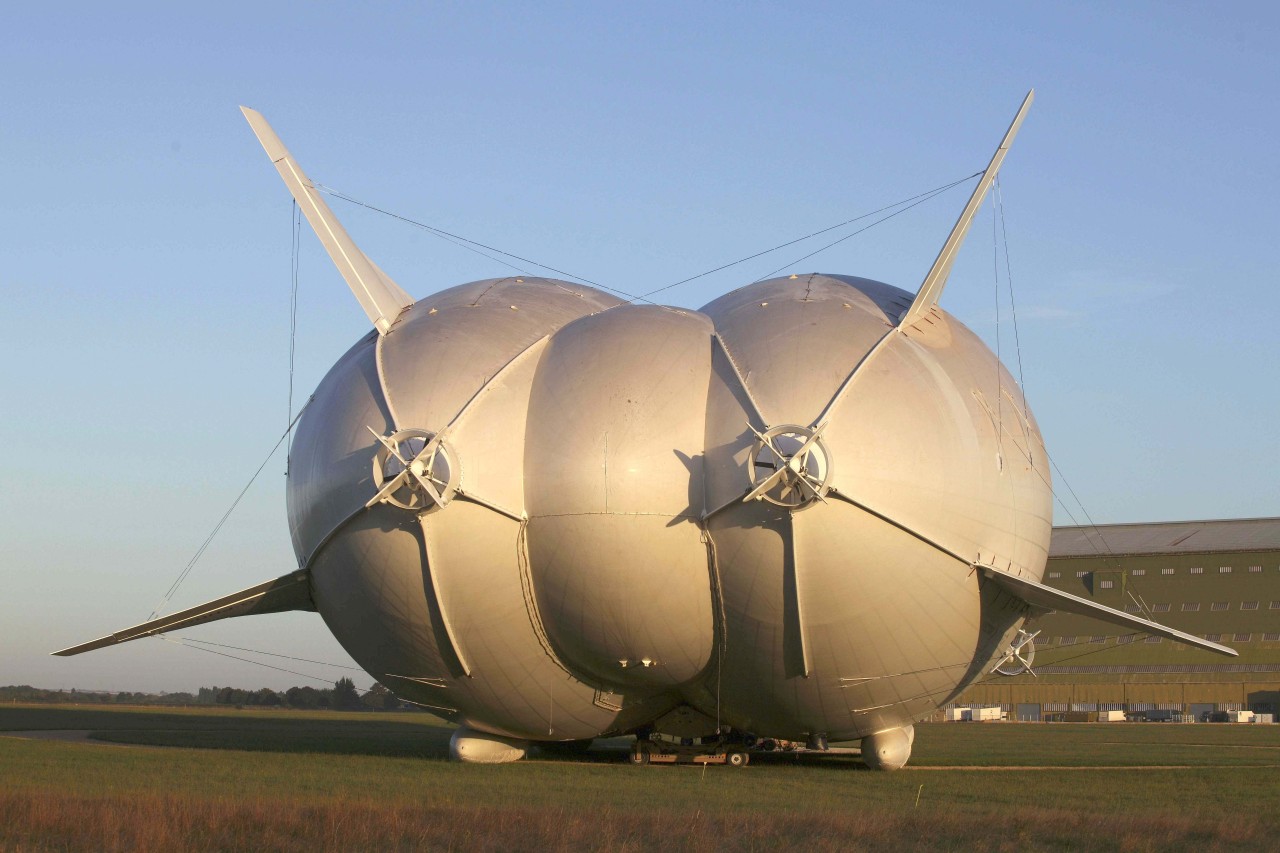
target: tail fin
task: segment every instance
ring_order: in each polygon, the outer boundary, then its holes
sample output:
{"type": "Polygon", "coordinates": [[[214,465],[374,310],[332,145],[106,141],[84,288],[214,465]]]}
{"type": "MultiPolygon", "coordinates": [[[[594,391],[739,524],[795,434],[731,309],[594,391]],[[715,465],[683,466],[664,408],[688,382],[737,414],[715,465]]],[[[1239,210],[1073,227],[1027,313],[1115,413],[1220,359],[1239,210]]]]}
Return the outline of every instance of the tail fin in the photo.
{"type": "Polygon", "coordinates": [[[898,326],[908,326],[928,312],[938,301],[948,279],[955,257],[964,241],[974,216],[988,192],[1034,98],[1034,88],[1028,93],[996,151],[921,286],[911,306],[902,316],[898,326]]]}
{"type": "Polygon", "coordinates": [[[260,113],[242,106],[241,110],[329,255],[379,333],[385,334],[403,310],[413,304],[414,300],[382,271],[358,248],[271,127],[260,113]]]}
{"type": "Polygon", "coordinates": [[[125,629],[95,640],[51,653],[57,656],[71,656],[133,640],[229,618],[294,610],[316,610],[310,595],[309,572],[301,570],[290,574],[188,609],[125,629]]]}
{"type": "Polygon", "coordinates": [[[984,577],[997,584],[1008,593],[1038,608],[1048,611],[1063,611],[1089,617],[1220,654],[1235,657],[1239,654],[1233,649],[1167,626],[1113,609],[1043,584],[1002,572],[990,566],[980,565],[984,577]]]}

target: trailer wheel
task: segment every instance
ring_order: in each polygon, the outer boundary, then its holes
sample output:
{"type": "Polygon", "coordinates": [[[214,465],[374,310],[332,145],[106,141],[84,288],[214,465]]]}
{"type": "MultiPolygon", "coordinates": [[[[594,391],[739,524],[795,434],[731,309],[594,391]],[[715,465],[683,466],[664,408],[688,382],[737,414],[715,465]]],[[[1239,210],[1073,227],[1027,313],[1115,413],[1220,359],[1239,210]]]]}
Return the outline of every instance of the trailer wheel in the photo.
{"type": "Polygon", "coordinates": [[[749,757],[747,753],[734,751],[729,753],[726,757],[726,761],[730,766],[739,767],[745,767],[749,762],[749,757]]]}
{"type": "Polygon", "coordinates": [[[630,763],[637,766],[650,764],[650,756],[647,750],[637,748],[630,751],[630,763]]]}

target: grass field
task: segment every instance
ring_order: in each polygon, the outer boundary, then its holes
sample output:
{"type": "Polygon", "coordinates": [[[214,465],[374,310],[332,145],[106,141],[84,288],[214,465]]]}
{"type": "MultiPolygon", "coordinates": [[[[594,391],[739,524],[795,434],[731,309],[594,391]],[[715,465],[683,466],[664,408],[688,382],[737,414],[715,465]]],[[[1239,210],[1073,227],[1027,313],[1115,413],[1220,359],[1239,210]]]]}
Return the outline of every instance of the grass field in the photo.
{"type": "Polygon", "coordinates": [[[579,760],[530,760],[507,766],[458,765],[445,761],[450,728],[428,715],[0,706],[0,730],[85,730],[104,743],[0,738],[0,850],[545,849],[762,849],[791,846],[821,849],[1164,850],[1274,849],[1280,841],[1280,726],[1136,724],[936,724],[919,726],[912,763],[900,773],[867,772],[856,758],[755,757],[748,768],[628,765],[624,752],[598,749],[579,760]]]}

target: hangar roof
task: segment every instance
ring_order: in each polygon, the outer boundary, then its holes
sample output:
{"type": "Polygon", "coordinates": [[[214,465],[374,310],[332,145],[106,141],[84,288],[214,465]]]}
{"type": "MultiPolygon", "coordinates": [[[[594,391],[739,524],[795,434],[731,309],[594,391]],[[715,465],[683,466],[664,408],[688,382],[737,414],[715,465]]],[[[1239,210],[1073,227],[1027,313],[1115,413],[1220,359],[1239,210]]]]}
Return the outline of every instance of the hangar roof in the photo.
{"type": "Polygon", "coordinates": [[[1117,555],[1165,554],[1280,550],[1280,518],[1237,519],[1054,527],[1052,535],[1049,557],[1053,558],[1098,556],[1104,554],[1117,555]]]}

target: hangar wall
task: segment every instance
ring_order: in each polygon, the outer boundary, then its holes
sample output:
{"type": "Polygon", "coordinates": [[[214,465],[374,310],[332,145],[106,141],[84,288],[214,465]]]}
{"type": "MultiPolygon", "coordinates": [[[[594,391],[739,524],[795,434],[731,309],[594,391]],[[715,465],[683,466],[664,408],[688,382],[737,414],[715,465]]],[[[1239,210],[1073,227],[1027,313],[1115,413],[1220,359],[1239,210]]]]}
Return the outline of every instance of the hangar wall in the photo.
{"type": "Polygon", "coordinates": [[[1239,658],[1228,658],[1141,634],[1117,635],[1115,626],[1071,614],[1053,613],[1036,620],[1035,676],[989,674],[969,689],[956,704],[1000,705],[1022,720],[1064,711],[1122,710],[1129,711],[1165,710],[1199,717],[1207,711],[1247,710],[1280,713],[1280,517],[1054,528],[1045,584],[1223,643],[1239,651],[1239,658]]]}

